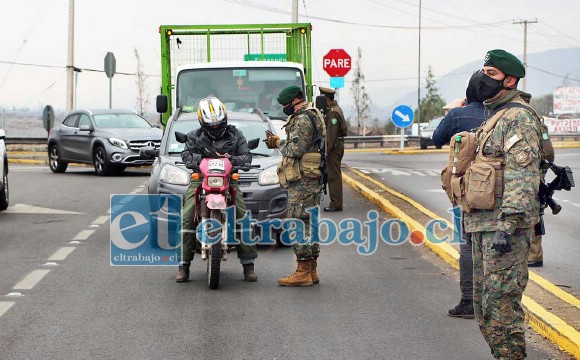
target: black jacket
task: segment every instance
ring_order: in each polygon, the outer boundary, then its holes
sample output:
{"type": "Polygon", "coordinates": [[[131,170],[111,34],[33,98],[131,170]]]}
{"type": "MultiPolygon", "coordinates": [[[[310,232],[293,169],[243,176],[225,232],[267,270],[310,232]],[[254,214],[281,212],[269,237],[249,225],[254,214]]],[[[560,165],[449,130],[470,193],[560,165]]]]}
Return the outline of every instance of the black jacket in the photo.
{"type": "Polygon", "coordinates": [[[252,157],[246,140],[242,132],[233,125],[228,125],[224,134],[221,138],[214,140],[208,137],[202,128],[192,131],[187,134],[187,141],[185,145],[185,149],[181,154],[182,159],[188,168],[197,169],[200,163],[203,158],[217,158],[217,153],[223,154],[227,152],[231,157],[232,166],[241,166],[251,163],[252,157]]]}

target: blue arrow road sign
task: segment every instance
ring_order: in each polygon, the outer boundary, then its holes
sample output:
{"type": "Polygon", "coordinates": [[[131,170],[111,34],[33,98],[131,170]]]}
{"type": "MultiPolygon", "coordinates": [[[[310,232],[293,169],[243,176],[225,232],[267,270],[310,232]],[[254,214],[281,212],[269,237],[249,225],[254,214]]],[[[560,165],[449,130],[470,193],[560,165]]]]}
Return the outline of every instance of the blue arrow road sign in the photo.
{"type": "Polygon", "coordinates": [[[391,118],[395,126],[402,128],[409,127],[412,123],[414,118],[414,114],[413,110],[410,106],[404,105],[399,105],[393,110],[391,118]]]}

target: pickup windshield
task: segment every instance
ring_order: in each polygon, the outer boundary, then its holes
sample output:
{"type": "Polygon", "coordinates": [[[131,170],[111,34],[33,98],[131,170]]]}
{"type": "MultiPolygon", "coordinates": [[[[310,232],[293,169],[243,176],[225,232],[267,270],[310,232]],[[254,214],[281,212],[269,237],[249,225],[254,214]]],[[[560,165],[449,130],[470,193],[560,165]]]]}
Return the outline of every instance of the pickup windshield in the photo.
{"type": "Polygon", "coordinates": [[[254,68],[244,68],[197,69],[181,71],[177,80],[177,106],[182,108],[183,112],[192,112],[197,111],[197,105],[202,98],[209,96],[214,96],[220,99],[225,105],[228,111],[250,112],[255,108],[259,108],[271,118],[280,118],[287,119],[276,99],[280,91],[287,86],[295,85],[303,88],[304,81],[300,70],[291,68],[274,67],[254,68]]]}

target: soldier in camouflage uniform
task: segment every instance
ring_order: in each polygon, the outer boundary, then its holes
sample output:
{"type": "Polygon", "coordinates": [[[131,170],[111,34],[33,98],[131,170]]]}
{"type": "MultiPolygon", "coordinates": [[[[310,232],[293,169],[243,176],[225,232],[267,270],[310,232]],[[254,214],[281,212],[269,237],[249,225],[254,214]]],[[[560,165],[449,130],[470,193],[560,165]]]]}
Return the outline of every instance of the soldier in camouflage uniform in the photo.
{"type": "MultiPolygon", "coordinates": [[[[542,155],[540,121],[529,106],[530,95],[517,90],[518,81],[525,76],[525,67],[515,56],[502,50],[492,50],[487,53],[479,81],[478,91],[482,96],[486,110],[492,115],[487,121],[498,120],[483,148],[483,155],[503,161],[503,190],[496,194],[494,210],[474,210],[464,213],[464,227],[466,232],[471,234],[473,246],[474,280],[474,308],[481,332],[491,349],[493,356],[498,359],[522,359],[526,358],[524,316],[521,301],[528,279],[527,261],[532,231],[539,218],[539,203],[537,195],[540,181],[540,163],[542,155]]],[[[480,136],[479,145],[484,140],[480,136]]]]}
{"type": "MultiPolygon", "coordinates": [[[[320,167],[320,154],[316,141],[317,135],[325,138],[325,125],[321,114],[310,104],[306,102],[301,89],[296,86],[289,86],[281,91],[277,99],[280,104],[284,106],[284,113],[289,116],[285,128],[287,136],[285,140],[281,140],[278,136],[268,133],[265,141],[268,148],[279,148],[284,158],[278,167],[281,184],[285,184],[288,191],[288,217],[303,220],[305,228],[305,241],[310,235],[310,223],[308,214],[306,210],[312,207],[319,206],[322,188],[320,167]]],[[[294,243],[293,248],[298,262],[298,266],[294,274],[278,280],[278,284],[284,286],[310,286],[320,281],[317,274],[317,261],[319,254],[319,244],[308,243],[304,244],[294,243]]]]}

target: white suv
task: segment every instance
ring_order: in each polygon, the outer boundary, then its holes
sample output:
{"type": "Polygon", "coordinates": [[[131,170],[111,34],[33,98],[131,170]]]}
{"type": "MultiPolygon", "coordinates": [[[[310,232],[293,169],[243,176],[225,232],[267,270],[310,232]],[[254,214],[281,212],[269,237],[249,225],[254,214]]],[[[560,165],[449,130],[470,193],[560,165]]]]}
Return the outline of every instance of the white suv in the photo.
{"type": "Polygon", "coordinates": [[[6,148],[4,139],[5,139],[5,131],[0,129],[0,192],[0,211],[7,209],[8,205],[9,197],[8,174],[8,162],[6,148]]]}

